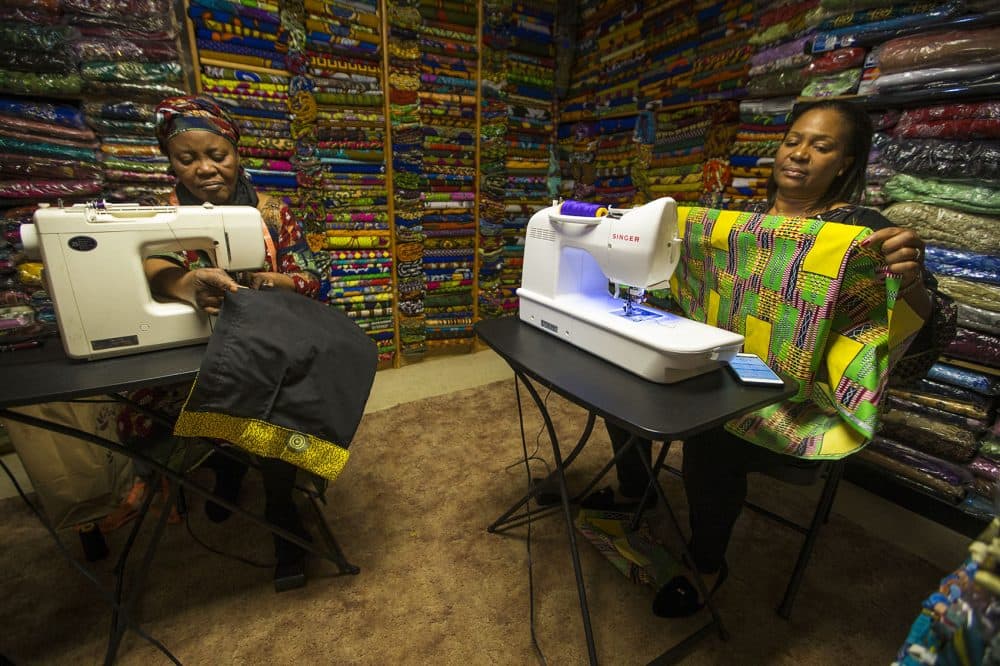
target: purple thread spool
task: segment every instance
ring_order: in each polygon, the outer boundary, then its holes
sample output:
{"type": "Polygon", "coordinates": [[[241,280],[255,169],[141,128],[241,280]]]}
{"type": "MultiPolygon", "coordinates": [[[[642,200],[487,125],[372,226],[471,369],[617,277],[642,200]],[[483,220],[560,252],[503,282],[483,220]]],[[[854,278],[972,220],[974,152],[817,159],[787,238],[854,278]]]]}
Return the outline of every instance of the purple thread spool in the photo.
{"type": "Polygon", "coordinates": [[[608,215],[608,208],[599,204],[570,200],[565,200],[560,207],[560,214],[569,216],[588,217],[602,217],[608,215]]]}

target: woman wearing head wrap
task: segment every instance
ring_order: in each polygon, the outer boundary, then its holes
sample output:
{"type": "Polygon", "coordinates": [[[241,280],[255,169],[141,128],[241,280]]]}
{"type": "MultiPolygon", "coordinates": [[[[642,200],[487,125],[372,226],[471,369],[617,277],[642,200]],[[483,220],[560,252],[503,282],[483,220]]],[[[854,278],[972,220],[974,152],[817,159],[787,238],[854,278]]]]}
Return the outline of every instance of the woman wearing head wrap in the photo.
{"type": "MultiPolygon", "coordinates": [[[[255,192],[246,173],[241,167],[238,150],[239,130],[226,111],[212,98],[203,95],[167,98],[159,104],[156,113],[156,131],[160,149],[169,158],[171,170],[178,180],[169,202],[173,205],[199,205],[203,204],[255,206],[260,212],[264,223],[266,258],[261,270],[250,275],[247,286],[255,289],[270,288],[291,290],[312,297],[319,291],[320,280],[314,257],[306,244],[300,227],[287,207],[276,199],[255,192]]],[[[213,266],[208,255],[200,250],[155,255],[145,260],[145,271],[153,293],[159,297],[187,302],[211,314],[218,314],[225,292],[236,292],[238,284],[225,270],[213,266]]],[[[269,521],[306,539],[309,535],[301,523],[291,494],[297,469],[286,461],[262,457],[261,466],[266,497],[265,515],[269,521]]],[[[280,590],[304,581],[304,551],[298,546],[276,535],[275,547],[278,564],[275,575],[280,590]]],[[[232,502],[236,499],[246,467],[216,453],[209,458],[208,465],[216,470],[216,493],[232,502]]],[[[229,516],[229,511],[209,501],[205,510],[211,520],[220,521],[229,516]]]]}
{"type": "MultiPolygon", "coordinates": [[[[235,205],[254,206],[260,211],[268,232],[266,266],[251,276],[249,287],[257,288],[263,286],[293,290],[308,296],[315,296],[320,284],[315,261],[305,242],[301,229],[287,207],[277,200],[255,192],[246,173],[242,168],[238,151],[239,130],[226,111],[212,98],[202,95],[164,99],[158,106],[156,113],[156,132],[161,151],[169,158],[171,170],[178,179],[170,204],[197,205],[207,202],[217,205],[235,205]]],[[[204,253],[189,252],[152,258],[146,262],[146,272],[153,290],[158,295],[191,303],[211,314],[216,314],[224,292],[236,290],[237,284],[225,271],[213,267],[204,253]]]]}

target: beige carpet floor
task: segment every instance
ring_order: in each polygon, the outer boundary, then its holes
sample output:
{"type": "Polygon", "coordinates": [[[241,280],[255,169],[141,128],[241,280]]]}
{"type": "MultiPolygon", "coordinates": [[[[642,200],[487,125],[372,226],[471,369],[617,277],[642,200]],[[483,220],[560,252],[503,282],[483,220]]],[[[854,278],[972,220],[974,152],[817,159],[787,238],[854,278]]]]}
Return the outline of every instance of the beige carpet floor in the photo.
{"type": "MultiPolygon", "coordinates": [[[[354,441],[349,467],[327,493],[326,516],[351,560],[363,569],[359,576],[333,577],[334,566],[314,560],[306,588],[275,594],[269,572],[209,552],[194,541],[183,526],[170,526],[154,561],[139,612],[143,627],[186,664],[537,664],[530,633],[526,528],[495,536],[484,530],[526,487],[512,380],[409,403],[366,415],[354,441]]],[[[728,643],[709,636],[684,663],[696,664],[889,664],[926,595],[944,572],[839,516],[834,509],[808,570],[791,621],[781,620],[775,613],[802,537],[750,511],[741,516],[729,553],[731,576],[718,595],[718,604],[732,636],[728,643]]],[[[0,501],[0,652],[18,664],[96,664],[102,660],[110,611],[89,583],[60,556],[50,538],[17,497],[0,501]]],[[[600,660],[607,664],[644,664],[705,620],[703,616],[683,621],[659,619],[650,613],[652,590],[628,582],[585,542],[581,550],[600,660]]],[[[586,654],[564,524],[558,516],[533,524],[531,537],[536,635],[548,664],[583,664],[586,654]]],[[[265,562],[272,552],[270,535],[238,516],[219,526],[208,522],[195,499],[189,521],[193,532],[216,548],[265,562]]],[[[770,479],[753,477],[750,494],[753,499],[804,521],[812,508],[801,495],[770,479]]],[[[606,459],[610,447],[600,426],[571,475],[571,486],[581,487],[606,459]]],[[[572,442],[585,421],[582,411],[554,395],[547,399],[561,437],[572,442]]],[[[169,662],[150,645],[130,632],[122,645],[119,663],[149,665],[169,662]]],[[[537,413],[527,408],[526,427],[529,447],[552,459],[537,413]]],[[[686,526],[683,492],[679,480],[663,475],[669,497],[686,526]]],[[[260,508],[260,483],[250,475],[241,503],[260,508]]],[[[112,561],[97,563],[97,575],[108,583],[112,561]]],[[[81,553],[74,533],[62,534],[74,556],[81,553]]],[[[124,539],[124,531],[109,538],[113,549],[124,539]]]]}

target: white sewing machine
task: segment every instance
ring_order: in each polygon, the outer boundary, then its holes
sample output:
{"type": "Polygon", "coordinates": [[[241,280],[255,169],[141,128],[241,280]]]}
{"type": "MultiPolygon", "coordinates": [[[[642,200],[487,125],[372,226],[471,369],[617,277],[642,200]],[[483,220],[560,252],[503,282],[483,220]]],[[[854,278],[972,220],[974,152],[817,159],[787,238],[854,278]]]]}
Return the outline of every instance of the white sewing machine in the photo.
{"type": "Polygon", "coordinates": [[[228,270],[259,270],[264,262],[264,245],[261,216],[255,207],[245,206],[149,206],[97,203],[55,208],[43,204],[34,214],[34,224],[21,225],[21,236],[26,252],[43,260],[46,285],[54,305],[63,346],[70,357],[92,359],[129,354],[202,342],[210,337],[213,325],[209,315],[182,302],[158,302],[152,295],[143,267],[144,259],[156,253],[205,249],[218,267],[228,270]]]}
{"type": "Polygon", "coordinates": [[[520,319],[634,373],[657,383],[672,383],[713,370],[740,351],[744,336],[641,305],[646,288],[666,288],[680,258],[676,203],[671,198],[661,198],[636,208],[621,210],[612,209],[603,217],[562,216],[558,202],[532,215],[527,228],[520,298],[520,319]],[[609,294],[608,280],[615,283],[618,296],[609,294]]]}

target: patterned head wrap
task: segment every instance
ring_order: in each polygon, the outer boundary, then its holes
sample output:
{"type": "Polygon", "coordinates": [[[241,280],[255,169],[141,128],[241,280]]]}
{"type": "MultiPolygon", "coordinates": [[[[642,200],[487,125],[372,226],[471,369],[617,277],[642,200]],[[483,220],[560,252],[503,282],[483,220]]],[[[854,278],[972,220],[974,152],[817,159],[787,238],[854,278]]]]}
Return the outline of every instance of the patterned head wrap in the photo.
{"type": "Polygon", "coordinates": [[[156,135],[161,151],[166,154],[168,140],[185,131],[196,130],[208,131],[222,136],[236,147],[239,141],[239,129],[227,112],[211,97],[206,95],[173,97],[165,99],[156,107],[156,135]]]}

